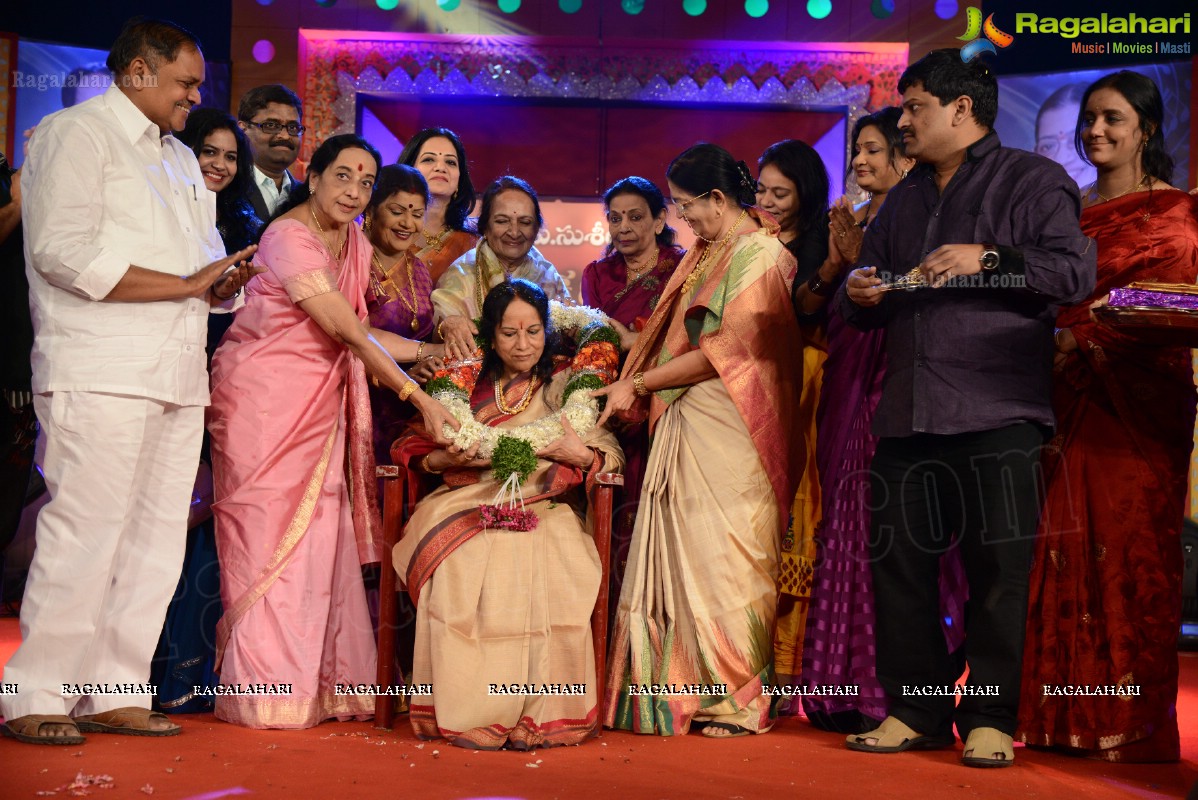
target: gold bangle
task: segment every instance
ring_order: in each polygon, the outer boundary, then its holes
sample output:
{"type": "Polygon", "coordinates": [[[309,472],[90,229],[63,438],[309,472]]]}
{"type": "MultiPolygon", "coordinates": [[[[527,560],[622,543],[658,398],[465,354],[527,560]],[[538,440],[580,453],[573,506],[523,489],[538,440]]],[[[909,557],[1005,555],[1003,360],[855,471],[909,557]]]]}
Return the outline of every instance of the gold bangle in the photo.
{"type": "Polygon", "coordinates": [[[649,394],[650,392],[645,385],[643,372],[637,372],[632,378],[635,394],[638,396],[644,396],[649,394]]]}
{"type": "Polygon", "coordinates": [[[419,388],[417,383],[413,380],[409,379],[404,385],[399,392],[398,395],[400,401],[407,401],[414,392],[419,388]]]}
{"type": "Polygon", "coordinates": [[[437,335],[444,343],[443,326],[445,321],[444,319],[438,323],[436,330],[437,335]]]}
{"type": "Polygon", "coordinates": [[[425,345],[425,341],[419,341],[415,361],[417,362],[421,361],[422,357],[422,352],[425,345]]]}
{"type": "Polygon", "coordinates": [[[432,453],[430,452],[423,457],[420,462],[420,466],[423,471],[429,474],[441,474],[442,470],[437,470],[431,467],[429,460],[432,453]]]}

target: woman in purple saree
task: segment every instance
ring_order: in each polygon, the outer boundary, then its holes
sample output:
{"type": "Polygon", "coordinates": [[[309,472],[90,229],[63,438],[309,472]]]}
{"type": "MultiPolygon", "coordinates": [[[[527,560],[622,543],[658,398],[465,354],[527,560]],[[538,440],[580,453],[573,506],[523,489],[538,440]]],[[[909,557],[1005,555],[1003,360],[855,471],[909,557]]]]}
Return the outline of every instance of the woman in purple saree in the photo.
{"type": "MultiPolygon", "coordinates": [[[[823,368],[823,383],[817,414],[816,462],[821,484],[822,520],[816,536],[817,553],[798,684],[804,687],[852,687],[856,693],[803,696],[803,711],[817,728],[854,734],[874,728],[887,714],[885,695],[875,673],[875,617],[868,545],[870,522],[869,470],[878,439],[869,431],[880,397],[885,368],[883,331],[857,331],[837,315],[831,312],[826,318],[828,355],[823,368]]],[[[859,119],[854,129],[852,166],[858,185],[870,194],[867,202],[855,208],[833,208],[830,242],[850,254],[846,269],[851,269],[859,252],[863,231],[915,162],[902,154],[902,137],[897,124],[901,110],[891,107],[859,119]],[[845,210],[853,212],[853,221],[846,219],[845,210]]],[[[942,561],[941,593],[950,651],[958,650],[962,636],[963,574],[959,559],[952,550],[942,561]]],[[[823,267],[805,287],[796,287],[796,300],[805,312],[815,310],[841,281],[843,274],[824,273],[823,267]]]]}

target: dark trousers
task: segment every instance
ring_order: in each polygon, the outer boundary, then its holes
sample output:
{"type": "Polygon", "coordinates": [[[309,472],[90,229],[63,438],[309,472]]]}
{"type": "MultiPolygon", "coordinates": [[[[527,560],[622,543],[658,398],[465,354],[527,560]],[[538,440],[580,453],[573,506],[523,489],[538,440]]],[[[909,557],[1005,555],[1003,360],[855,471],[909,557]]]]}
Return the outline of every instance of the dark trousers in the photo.
{"type": "Polygon", "coordinates": [[[922,434],[880,440],[872,466],[872,501],[871,550],[877,633],[877,675],[890,701],[891,714],[921,734],[950,735],[954,719],[963,740],[974,727],[991,727],[1013,735],[1017,720],[1030,564],[1042,497],[1039,462],[1045,431],[1038,425],[1023,423],[989,431],[951,435],[922,434]],[[951,687],[961,671],[948,652],[939,617],[939,558],[949,547],[959,547],[969,587],[964,652],[970,671],[968,685],[997,694],[961,697],[959,706],[953,694],[931,694],[926,691],[951,687]]]}

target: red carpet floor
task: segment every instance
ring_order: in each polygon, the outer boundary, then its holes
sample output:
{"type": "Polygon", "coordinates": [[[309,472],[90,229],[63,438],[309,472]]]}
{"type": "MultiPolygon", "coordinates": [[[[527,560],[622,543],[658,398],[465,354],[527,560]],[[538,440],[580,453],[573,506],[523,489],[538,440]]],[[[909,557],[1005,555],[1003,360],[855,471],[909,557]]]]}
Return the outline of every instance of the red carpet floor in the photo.
{"type": "MultiPolygon", "coordinates": [[[[980,771],[959,766],[960,750],[885,756],[853,753],[842,747],[842,738],[813,729],[804,719],[786,718],[769,735],[714,742],[698,735],[664,738],[609,732],[583,746],[525,753],[471,751],[414,739],[403,716],[394,732],[375,731],[369,723],[328,723],[307,731],[255,731],[224,724],[205,714],[176,717],[185,729],[179,737],[160,739],[93,735],[84,746],[43,748],[0,739],[0,799],[72,796],[67,787],[77,775],[110,777],[111,789],[89,788],[89,797],[118,798],[299,798],[414,797],[456,799],[666,800],[700,798],[751,800],[802,798],[998,798],[1100,799],[1183,797],[1198,778],[1198,654],[1181,654],[1181,690],[1178,706],[1182,727],[1183,762],[1171,765],[1114,765],[1018,748],[1015,767],[980,771]]],[[[10,657],[19,637],[16,620],[0,618],[0,663],[10,657]]]]}

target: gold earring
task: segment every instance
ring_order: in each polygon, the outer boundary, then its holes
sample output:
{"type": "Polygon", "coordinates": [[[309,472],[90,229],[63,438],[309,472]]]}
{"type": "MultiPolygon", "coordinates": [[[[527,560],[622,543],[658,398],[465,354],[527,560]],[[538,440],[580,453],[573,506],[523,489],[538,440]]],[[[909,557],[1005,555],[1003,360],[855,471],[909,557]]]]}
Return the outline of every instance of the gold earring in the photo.
{"type": "Polygon", "coordinates": [[[372,221],[370,215],[366,214],[368,215],[364,215],[362,229],[364,233],[369,233],[371,226],[372,221]]]}

